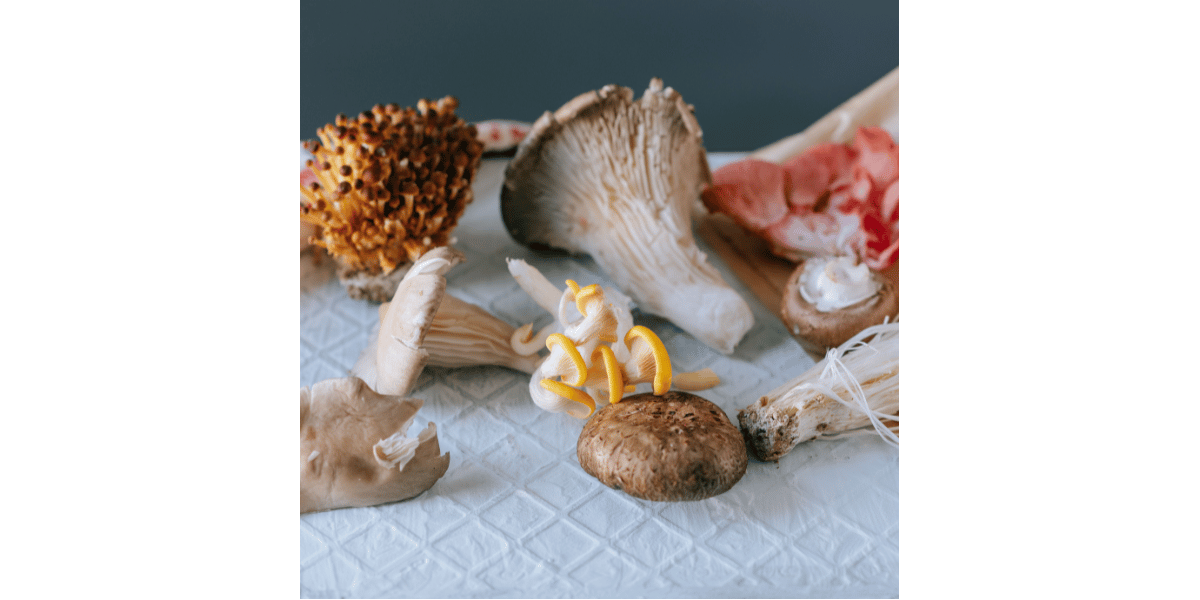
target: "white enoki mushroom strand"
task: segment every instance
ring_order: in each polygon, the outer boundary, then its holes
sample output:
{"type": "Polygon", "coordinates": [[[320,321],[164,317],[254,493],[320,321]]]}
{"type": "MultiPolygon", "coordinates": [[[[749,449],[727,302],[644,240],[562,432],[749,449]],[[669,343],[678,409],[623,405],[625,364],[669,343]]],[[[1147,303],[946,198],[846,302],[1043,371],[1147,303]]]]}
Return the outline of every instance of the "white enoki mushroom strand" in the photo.
{"type": "MultiPolygon", "coordinates": [[[[813,391],[834,400],[854,412],[867,417],[872,426],[884,441],[895,447],[899,445],[899,437],[881,422],[881,418],[899,423],[899,416],[876,410],[870,405],[860,377],[871,377],[868,381],[874,396],[889,396],[892,389],[898,390],[898,373],[899,323],[888,323],[868,327],[840,346],[828,350],[817,382],[805,382],[796,387],[794,392],[813,391]],[[849,396],[848,400],[837,390],[838,386],[849,396]],[[872,366],[868,372],[861,367],[868,363],[872,366]]],[[[831,432],[829,436],[835,435],[840,432],[831,432]]],[[[817,437],[828,437],[820,433],[817,437]]]]}
{"type": "MultiPolygon", "coordinates": [[[[886,442],[895,447],[899,445],[898,436],[881,422],[881,418],[899,423],[899,416],[878,411],[872,409],[867,400],[866,394],[854,375],[836,353],[836,349],[830,349],[826,357],[826,366],[821,376],[822,379],[831,379],[843,386],[851,397],[851,401],[844,400],[833,387],[819,384],[805,383],[798,389],[807,389],[816,391],[833,399],[850,409],[868,417],[874,429],[886,442]]],[[[869,351],[875,351],[872,347],[869,351]]],[[[833,437],[836,433],[827,437],[833,437]]]]}
{"type": "Polygon", "coordinates": [[[404,429],[378,441],[375,447],[375,457],[385,467],[402,469],[414,455],[419,444],[418,439],[406,437],[404,429]]]}

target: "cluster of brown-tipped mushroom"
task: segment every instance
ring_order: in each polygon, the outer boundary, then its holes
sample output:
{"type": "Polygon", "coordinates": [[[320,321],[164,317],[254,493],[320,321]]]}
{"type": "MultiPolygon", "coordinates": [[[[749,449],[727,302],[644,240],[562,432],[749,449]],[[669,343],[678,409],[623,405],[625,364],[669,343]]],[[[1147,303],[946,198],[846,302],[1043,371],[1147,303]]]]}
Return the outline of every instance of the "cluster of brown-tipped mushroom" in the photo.
{"type": "MultiPolygon", "coordinates": [[[[319,139],[303,143],[314,158],[308,163],[317,180],[300,189],[306,201],[301,210],[301,219],[318,227],[319,232],[312,243],[328,250],[338,261],[342,276],[359,272],[372,276],[385,276],[434,247],[448,244],[451,232],[465,208],[473,199],[470,183],[480,163],[483,146],[476,138],[476,129],[454,114],[459,101],[449,96],[434,103],[422,99],[415,108],[400,108],[397,104],[378,105],[352,119],[342,115],[316,132],[319,139]]],[[[395,287],[394,281],[382,294],[351,287],[351,295],[383,302],[395,287]]]]}

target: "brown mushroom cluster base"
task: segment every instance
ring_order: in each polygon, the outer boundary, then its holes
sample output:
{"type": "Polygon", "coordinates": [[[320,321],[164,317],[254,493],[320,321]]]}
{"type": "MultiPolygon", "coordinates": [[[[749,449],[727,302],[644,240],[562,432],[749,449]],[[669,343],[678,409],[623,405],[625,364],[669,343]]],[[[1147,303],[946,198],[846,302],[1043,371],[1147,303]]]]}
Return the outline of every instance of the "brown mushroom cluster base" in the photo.
{"type": "Polygon", "coordinates": [[[705,499],[726,492],[744,475],[749,460],[740,431],[718,406],[691,393],[670,391],[661,396],[646,393],[627,397],[598,411],[584,427],[577,445],[577,454],[582,468],[605,485],[641,499],[656,501],[688,501],[705,499]]]}
{"type": "Polygon", "coordinates": [[[782,319],[790,331],[809,343],[804,349],[822,356],[827,349],[839,346],[867,327],[883,323],[885,318],[894,318],[899,314],[898,291],[893,282],[875,271],[871,272],[872,279],[880,285],[876,294],[857,303],[834,311],[823,312],[804,299],[798,289],[805,262],[798,264],[786,283],[780,310],[782,319]]]}
{"type": "Polygon", "coordinates": [[[408,265],[403,265],[386,274],[371,274],[364,270],[356,270],[339,261],[337,271],[338,280],[345,288],[349,297],[355,299],[379,303],[390,301],[400,282],[408,271],[408,265]]]}

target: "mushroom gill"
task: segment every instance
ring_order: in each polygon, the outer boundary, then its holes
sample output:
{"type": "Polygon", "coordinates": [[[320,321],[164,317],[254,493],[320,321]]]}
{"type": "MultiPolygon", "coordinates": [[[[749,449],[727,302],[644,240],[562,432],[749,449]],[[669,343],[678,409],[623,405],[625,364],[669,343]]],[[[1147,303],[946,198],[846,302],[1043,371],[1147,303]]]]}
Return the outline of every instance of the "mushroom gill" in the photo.
{"type": "Polygon", "coordinates": [[[729,354],[754,323],[748,304],[725,282],[696,245],[691,228],[691,209],[711,179],[700,129],[689,105],[673,90],[654,78],[641,100],[634,102],[632,89],[611,85],[579,96],[553,113],[546,112],[534,125],[507,169],[501,199],[503,222],[516,241],[534,247],[548,247],[591,256],[615,283],[635,300],[643,311],[663,316],[704,343],[729,354]]]}

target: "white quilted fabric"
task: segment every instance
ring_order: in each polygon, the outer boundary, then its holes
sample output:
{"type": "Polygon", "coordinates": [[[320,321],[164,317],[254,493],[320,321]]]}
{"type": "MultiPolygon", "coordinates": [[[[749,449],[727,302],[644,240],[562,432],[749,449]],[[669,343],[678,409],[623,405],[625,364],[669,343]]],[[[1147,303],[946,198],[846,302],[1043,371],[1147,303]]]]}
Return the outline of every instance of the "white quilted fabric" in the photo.
{"type": "MultiPolygon", "coordinates": [[[[456,369],[427,368],[411,395],[426,400],[414,426],[436,421],[442,450],[451,454],[450,470],[430,490],[411,500],[384,506],[302,515],[299,520],[301,597],[657,597],[897,597],[899,593],[898,452],[871,436],[802,444],[774,465],[752,461],[744,478],[728,493],[697,503],[652,503],[608,489],[580,469],[574,447],[583,422],[566,415],[546,413],[531,403],[525,375],[496,367],[456,369]]],[[[499,219],[499,192],[505,161],[485,161],[475,184],[476,198],[456,230],[457,244],[468,260],[448,273],[449,292],[517,325],[536,320],[535,328],[550,320],[514,283],[505,268],[504,257],[523,258],[560,286],[565,279],[611,286],[589,259],[540,256],[512,242],[499,219]]],[[[720,386],[699,394],[722,407],[736,424],[736,411],[814,364],[774,316],[709,252],[724,277],[752,305],[757,323],[730,357],[722,356],[661,319],[635,313],[635,320],[660,334],[680,372],[710,367],[723,379],[720,386]]],[[[326,268],[309,274],[301,290],[300,386],[347,374],[377,323],[377,305],[350,299],[326,268]]],[[[714,168],[740,155],[711,155],[714,168]]]]}

